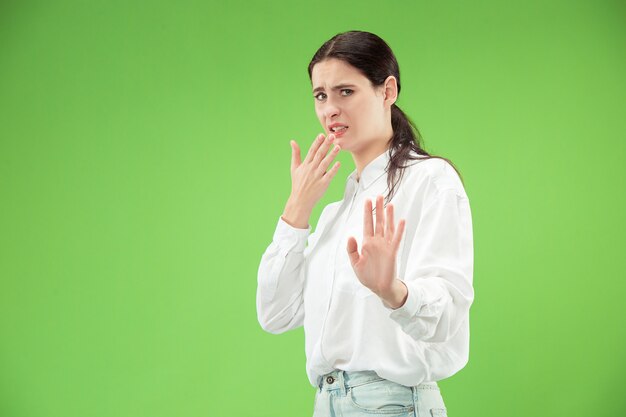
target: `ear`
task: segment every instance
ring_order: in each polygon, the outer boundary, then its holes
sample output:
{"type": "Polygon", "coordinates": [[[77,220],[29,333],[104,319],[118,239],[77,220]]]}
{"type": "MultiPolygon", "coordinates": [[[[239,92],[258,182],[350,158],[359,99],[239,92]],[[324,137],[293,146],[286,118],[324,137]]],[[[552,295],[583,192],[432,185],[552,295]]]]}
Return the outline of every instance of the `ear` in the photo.
{"type": "Polygon", "coordinates": [[[383,85],[383,92],[384,102],[385,106],[391,107],[397,99],[398,93],[397,84],[397,80],[393,75],[388,76],[383,85]]]}

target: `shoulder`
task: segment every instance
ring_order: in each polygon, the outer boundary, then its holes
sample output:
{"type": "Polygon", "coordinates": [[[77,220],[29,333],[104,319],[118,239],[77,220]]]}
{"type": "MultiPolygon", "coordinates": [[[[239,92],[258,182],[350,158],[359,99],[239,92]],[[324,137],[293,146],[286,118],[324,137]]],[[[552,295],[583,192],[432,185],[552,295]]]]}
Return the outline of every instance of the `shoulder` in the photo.
{"type": "Polygon", "coordinates": [[[441,158],[436,158],[420,159],[408,161],[406,171],[404,175],[403,186],[430,193],[437,194],[444,192],[454,192],[459,196],[467,198],[463,184],[459,175],[453,166],[447,161],[441,158]]]}

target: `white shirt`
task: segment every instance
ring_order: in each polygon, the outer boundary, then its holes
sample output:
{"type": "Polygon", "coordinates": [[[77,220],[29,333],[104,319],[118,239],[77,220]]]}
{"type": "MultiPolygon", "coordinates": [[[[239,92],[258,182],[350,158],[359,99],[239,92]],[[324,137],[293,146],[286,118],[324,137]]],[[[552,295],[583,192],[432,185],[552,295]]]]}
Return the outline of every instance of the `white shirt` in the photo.
{"type": "Polygon", "coordinates": [[[375,208],[376,195],[387,195],[387,150],[365,166],[358,182],[356,170],[348,176],[343,200],[328,204],[322,211],[315,232],[310,235],[311,227],[301,229],[293,227],[279,218],[272,241],[262,256],[258,271],[257,312],[259,322],[263,329],[271,333],[281,333],[304,325],[307,375],[312,385],[317,386],[321,376],[336,369],[348,371],[373,370],[381,377],[408,386],[444,379],[456,373],[469,361],[469,310],[474,298],[473,282],[473,247],[471,215],[468,197],[460,180],[452,166],[442,159],[410,161],[392,199],[396,225],[401,218],[406,219],[405,231],[398,252],[396,265],[397,277],[407,285],[409,295],[404,305],[394,310],[385,306],[380,298],[360,283],[350,263],[346,247],[350,235],[357,239],[359,254],[362,248],[364,204],[370,198],[375,208]]]}

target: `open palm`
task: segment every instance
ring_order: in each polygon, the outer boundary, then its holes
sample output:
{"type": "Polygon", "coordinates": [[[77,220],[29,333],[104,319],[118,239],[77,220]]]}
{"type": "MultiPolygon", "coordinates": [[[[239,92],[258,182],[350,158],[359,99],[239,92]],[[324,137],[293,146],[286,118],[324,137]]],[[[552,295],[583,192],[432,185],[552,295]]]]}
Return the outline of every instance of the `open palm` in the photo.
{"type": "Polygon", "coordinates": [[[372,214],[372,200],[366,200],[364,207],[364,222],[361,254],[359,254],[357,241],[353,236],[348,239],[347,249],[351,264],[360,282],[376,294],[384,293],[390,289],[395,278],[396,268],[396,256],[405,226],[405,219],[399,220],[397,231],[394,222],[393,205],[388,203],[386,211],[387,215],[385,220],[385,212],[383,208],[383,196],[378,196],[376,200],[376,224],[374,229],[372,214]]]}

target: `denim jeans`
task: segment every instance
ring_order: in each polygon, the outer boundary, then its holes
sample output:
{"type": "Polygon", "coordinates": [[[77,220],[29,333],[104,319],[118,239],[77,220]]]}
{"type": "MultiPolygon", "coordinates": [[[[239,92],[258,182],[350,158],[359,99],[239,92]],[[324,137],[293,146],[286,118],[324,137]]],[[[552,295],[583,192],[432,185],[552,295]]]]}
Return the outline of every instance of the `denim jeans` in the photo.
{"type": "Polygon", "coordinates": [[[412,387],[405,386],[382,378],[372,371],[347,372],[340,370],[336,370],[328,374],[324,375],[316,392],[313,417],[349,417],[379,415],[390,417],[447,417],[446,410],[438,385],[434,382],[423,383],[412,387]]]}

